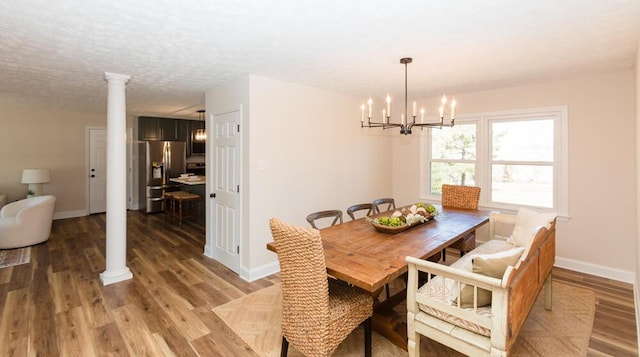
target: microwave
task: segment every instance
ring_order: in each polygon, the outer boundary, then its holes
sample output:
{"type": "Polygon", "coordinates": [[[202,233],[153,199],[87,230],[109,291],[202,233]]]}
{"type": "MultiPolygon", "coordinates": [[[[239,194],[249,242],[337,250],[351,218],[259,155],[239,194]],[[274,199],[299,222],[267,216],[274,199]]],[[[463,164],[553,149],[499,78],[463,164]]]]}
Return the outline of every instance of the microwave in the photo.
{"type": "Polygon", "coordinates": [[[196,137],[196,131],[191,132],[191,145],[190,143],[191,149],[191,155],[205,155],[205,150],[206,140],[197,140],[196,137]]]}

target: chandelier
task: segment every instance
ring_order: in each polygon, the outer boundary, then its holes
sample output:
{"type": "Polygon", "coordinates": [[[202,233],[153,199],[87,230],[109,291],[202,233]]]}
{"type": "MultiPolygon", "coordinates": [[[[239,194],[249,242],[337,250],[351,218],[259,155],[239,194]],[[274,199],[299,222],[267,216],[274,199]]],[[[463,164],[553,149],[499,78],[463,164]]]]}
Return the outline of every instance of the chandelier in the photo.
{"type": "Polygon", "coordinates": [[[424,122],[424,116],[425,112],[424,108],[420,108],[420,122],[416,122],[417,114],[417,104],[414,100],[412,103],[412,114],[410,118],[408,115],[407,81],[407,65],[412,62],[412,58],[402,58],[399,62],[405,66],[405,86],[404,111],[401,115],[400,123],[395,123],[391,121],[391,98],[388,93],[386,97],[386,109],[382,109],[382,121],[378,122],[372,121],[373,100],[370,96],[367,102],[368,108],[368,114],[365,119],[365,112],[366,106],[362,103],[361,110],[361,128],[369,128],[380,127],[384,129],[399,127],[400,133],[406,135],[411,134],[413,127],[428,127],[435,128],[450,127],[454,126],[456,101],[454,97],[451,102],[450,107],[450,122],[444,123],[444,111],[447,98],[443,95],[439,109],[440,122],[424,122]]]}
{"type": "MultiPolygon", "coordinates": [[[[206,133],[205,129],[197,129],[194,134],[194,139],[197,141],[206,141],[207,136],[206,133]]],[[[197,111],[199,115],[199,120],[204,122],[205,120],[204,116],[205,112],[206,111],[201,109],[197,111]]]]}

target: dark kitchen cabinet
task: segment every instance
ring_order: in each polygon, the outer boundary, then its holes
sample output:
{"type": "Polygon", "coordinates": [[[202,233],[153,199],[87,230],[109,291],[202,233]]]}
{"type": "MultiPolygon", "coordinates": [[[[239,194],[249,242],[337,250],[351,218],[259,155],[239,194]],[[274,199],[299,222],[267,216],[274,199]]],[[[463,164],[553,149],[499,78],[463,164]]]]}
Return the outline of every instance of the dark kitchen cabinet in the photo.
{"type": "Polygon", "coordinates": [[[178,139],[176,140],[188,142],[188,139],[187,139],[190,135],[190,122],[192,122],[192,120],[176,120],[177,124],[177,135],[178,139]]]}
{"type": "Polygon", "coordinates": [[[190,120],[152,117],[139,117],[138,122],[139,140],[152,141],[181,141],[185,142],[187,147],[186,154],[188,157],[194,155],[204,155],[205,146],[205,142],[197,142],[193,141],[193,134],[196,130],[205,128],[205,122],[201,120],[190,120]]]}
{"type": "Polygon", "coordinates": [[[139,117],[139,121],[138,125],[139,129],[139,139],[152,141],[159,140],[169,140],[173,141],[178,140],[177,120],[175,119],[150,117],[139,117]]]}

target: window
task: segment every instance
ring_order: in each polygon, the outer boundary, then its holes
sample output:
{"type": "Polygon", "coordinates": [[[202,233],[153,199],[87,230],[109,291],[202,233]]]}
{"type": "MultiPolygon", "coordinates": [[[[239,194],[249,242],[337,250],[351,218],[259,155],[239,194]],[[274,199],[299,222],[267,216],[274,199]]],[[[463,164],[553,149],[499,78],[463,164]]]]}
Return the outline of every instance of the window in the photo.
{"type": "Polygon", "coordinates": [[[568,195],[567,180],[567,107],[558,107],[494,113],[484,113],[457,119],[455,127],[430,130],[424,138],[423,152],[427,162],[423,169],[424,195],[426,199],[439,200],[443,183],[481,187],[481,205],[490,208],[516,209],[521,206],[529,206],[556,212],[564,216],[568,215],[567,208],[568,195]]]}

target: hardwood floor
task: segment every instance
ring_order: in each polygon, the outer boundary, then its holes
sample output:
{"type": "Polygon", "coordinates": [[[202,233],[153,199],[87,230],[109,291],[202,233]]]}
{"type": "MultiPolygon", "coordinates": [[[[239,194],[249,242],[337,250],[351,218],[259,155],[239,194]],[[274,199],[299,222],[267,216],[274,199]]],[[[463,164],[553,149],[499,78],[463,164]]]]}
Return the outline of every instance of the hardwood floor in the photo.
{"type": "MultiPolygon", "coordinates": [[[[194,356],[256,356],[213,312],[212,308],[278,282],[278,274],[249,284],[220,264],[202,255],[205,240],[203,227],[187,223],[178,227],[165,222],[162,215],[145,215],[139,212],[128,212],[128,245],[127,264],[134,274],[134,279],[106,286],[100,284],[99,275],[105,268],[105,214],[54,221],[51,237],[48,242],[31,247],[31,263],[0,269],[0,356],[81,356],[104,355],[124,356],[159,355],[194,356]]],[[[597,303],[589,356],[637,356],[637,346],[633,292],[631,285],[560,269],[554,269],[554,279],[596,291],[597,303]]]]}

